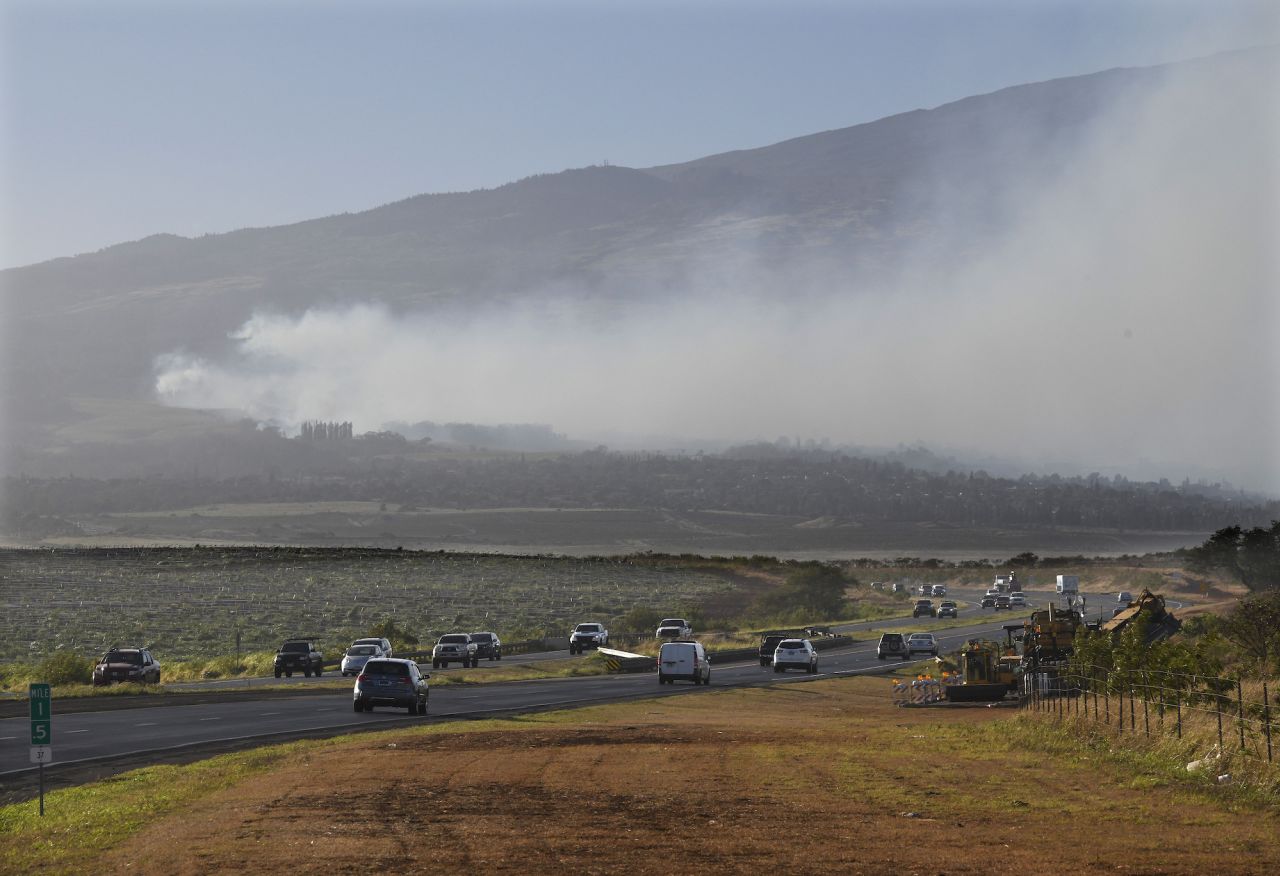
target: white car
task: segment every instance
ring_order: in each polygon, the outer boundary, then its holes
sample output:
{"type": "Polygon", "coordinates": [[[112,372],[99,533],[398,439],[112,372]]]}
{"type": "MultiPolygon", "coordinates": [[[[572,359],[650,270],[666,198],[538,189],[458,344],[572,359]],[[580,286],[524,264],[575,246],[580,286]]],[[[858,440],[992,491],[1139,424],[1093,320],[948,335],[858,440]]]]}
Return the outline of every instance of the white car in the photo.
{"type": "Polygon", "coordinates": [[[773,664],[775,673],[780,673],[790,668],[801,669],[811,674],[817,673],[818,669],[816,650],[808,639],[784,639],[777,647],[774,653],[773,664]]]}
{"type": "Polygon", "coordinates": [[[660,621],[654,637],[661,639],[675,639],[686,638],[692,635],[692,628],[686,620],[681,618],[665,618],[660,621]]]}
{"type": "Polygon", "coordinates": [[[676,679],[691,680],[696,685],[710,685],[710,662],[702,644],[697,642],[664,642],[661,646],[657,662],[659,684],[672,684],[676,679]]]}
{"type": "Polygon", "coordinates": [[[1025,608],[1027,605],[1024,595],[1020,592],[1017,592],[1010,594],[1010,608],[1025,608]]]}
{"type": "Polygon", "coordinates": [[[340,666],[341,675],[345,676],[358,675],[364,667],[368,660],[385,656],[378,645],[355,643],[347,650],[342,659],[340,666]]]}
{"type": "Polygon", "coordinates": [[[569,654],[579,654],[588,648],[599,648],[608,645],[609,633],[603,624],[590,622],[578,624],[570,635],[569,654]]]}
{"type": "Polygon", "coordinates": [[[910,635],[907,642],[907,646],[909,654],[913,655],[917,653],[929,653],[936,657],[939,653],[937,641],[935,637],[932,633],[923,632],[910,635]]]}
{"type": "Polygon", "coordinates": [[[393,656],[392,646],[387,638],[374,637],[357,639],[353,642],[351,646],[366,645],[373,645],[378,647],[382,652],[381,656],[389,658],[393,656]]]}

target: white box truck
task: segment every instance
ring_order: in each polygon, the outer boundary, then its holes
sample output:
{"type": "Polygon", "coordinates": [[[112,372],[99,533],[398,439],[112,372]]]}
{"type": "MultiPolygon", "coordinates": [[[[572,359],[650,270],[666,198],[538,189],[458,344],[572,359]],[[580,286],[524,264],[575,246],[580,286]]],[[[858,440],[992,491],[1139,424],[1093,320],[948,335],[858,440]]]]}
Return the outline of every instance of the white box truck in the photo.
{"type": "Polygon", "coordinates": [[[1056,581],[1056,594],[1077,595],[1079,591],[1078,580],[1078,576],[1072,575],[1058,575],[1056,581]]]}

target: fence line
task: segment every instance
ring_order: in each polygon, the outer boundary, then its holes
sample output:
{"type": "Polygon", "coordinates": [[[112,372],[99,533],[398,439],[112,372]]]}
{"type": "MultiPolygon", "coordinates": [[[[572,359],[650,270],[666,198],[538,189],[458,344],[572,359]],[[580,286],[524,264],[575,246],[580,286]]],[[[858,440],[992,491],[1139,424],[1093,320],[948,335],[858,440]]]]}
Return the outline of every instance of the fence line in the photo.
{"type": "Polygon", "coordinates": [[[1119,669],[1093,665],[1071,664],[1063,667],[1041,668],[1024,674],[1019,699],[1024,708],[1054,715],[1057,719],[1074,718],[1093,721],[1121,734],[1153,736],[1172,734],[1181,740],[1190,727],[1216,736],[1218,751],[1225,754],[1232,748],[1243,755],[1272,763],[1275,758],[1274,738],[1279,727],[1272,712],[1269,681],[1250,682],[1247,697],[1244,680],[1149,669],[1119,669]]]}

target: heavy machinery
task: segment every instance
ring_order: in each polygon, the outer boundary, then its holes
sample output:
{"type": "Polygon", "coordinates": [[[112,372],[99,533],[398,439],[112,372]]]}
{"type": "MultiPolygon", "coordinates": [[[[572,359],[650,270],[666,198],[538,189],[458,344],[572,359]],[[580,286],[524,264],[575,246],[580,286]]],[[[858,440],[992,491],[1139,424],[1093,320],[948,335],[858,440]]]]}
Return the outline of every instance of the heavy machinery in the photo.
{"type": "Polygon", "coordinates": [[[1167,609],[1163,597],[1144,589],[1139,596],[1109,620],[1101,624],[1101,630],[1114,635],[1136,621],[1142,620],[1146,622],[1145,635],[1147,644],[1167,638],[1177,632],[1181,624],[1167,609]]]}
{"type": "Polygon", "coordinates": [[[992,702],[1001,700],[1011,691],[1016,689],[1021,672],[1021,659],[1010,641],[1003,645],[987,640],[975,639],[967,642],[958,654],[961,682],[946,685],[945,691],[947,700],[951,702],[992,702]]]}
{"type": "Polygon", "coordinates": [[[1037,666],[1062,662],[1073,654],[1075,637],[1085,630],[1084,617],[1077,611],[1054,608],[1051,603],[1046,609],[1033,612],[1029,619],[1024,622],[1022,632],[1022,653],[1023,661],[1037,666]]]}

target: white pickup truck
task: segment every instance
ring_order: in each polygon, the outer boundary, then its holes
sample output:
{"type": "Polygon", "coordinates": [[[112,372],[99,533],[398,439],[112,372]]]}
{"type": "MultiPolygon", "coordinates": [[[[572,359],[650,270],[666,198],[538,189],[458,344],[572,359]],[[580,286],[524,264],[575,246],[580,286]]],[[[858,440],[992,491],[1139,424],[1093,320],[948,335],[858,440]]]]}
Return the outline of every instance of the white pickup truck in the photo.
{"type": "Polygon", "coordinates": [[[692,636],[692,626],[683,618],[664,618],[660,622],[655,634],[657,639],[680,639],[692,636]]]}
{"type": "Polygon", "coordinates": [[[570,637],[569,650],[571,654],[582,654],[585,649],[603,647],[608,644],[609,634],[603,624],[590,622],[577,624],[570,637]]]}

